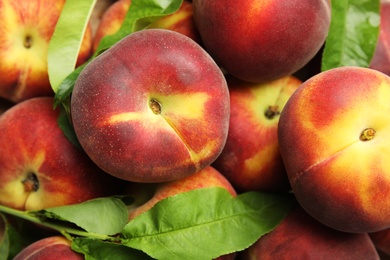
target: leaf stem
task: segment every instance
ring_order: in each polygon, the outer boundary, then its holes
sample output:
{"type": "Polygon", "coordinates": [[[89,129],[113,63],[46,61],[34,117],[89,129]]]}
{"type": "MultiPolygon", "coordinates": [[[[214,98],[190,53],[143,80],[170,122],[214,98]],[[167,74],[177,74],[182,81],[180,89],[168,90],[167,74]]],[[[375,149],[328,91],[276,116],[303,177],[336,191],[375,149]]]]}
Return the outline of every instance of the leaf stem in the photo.
{"type": "Polygon", "coordinates": [[[39,225],[57,231],[69,239],[70,238],[69,234],[73,235],[93,238],[101,240],[106,240],[114,242],[116,241],[120,241],[120,237],[115,237],[89,232],[79,229],[77,229],[57,224],[48,223],[47,221],[42,221],[39,217],[33,216],[38,211],[23,211],[0,205],[0,212],[1,212],[20,218],[39,225]]]}

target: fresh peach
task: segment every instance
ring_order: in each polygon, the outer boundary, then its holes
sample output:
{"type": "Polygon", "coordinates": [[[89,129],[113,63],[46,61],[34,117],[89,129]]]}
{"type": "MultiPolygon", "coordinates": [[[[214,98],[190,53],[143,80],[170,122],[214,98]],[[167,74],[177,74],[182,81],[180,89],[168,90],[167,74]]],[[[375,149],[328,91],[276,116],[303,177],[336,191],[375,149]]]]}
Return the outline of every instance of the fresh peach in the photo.
{"type": "Polygon", "coordinates": [[[247,1],[225,0],[193,0],[194,20],[205,48],[221,67],[234,76],[243,80],[253,82],[265,82],[275,80],[292,74],[301,68],[314,57],[325,41],[330,24],[331,12],[329,0],[293,0],[285,1],[275,0],[265,1],[251,0],[247,1]]]}
{"type": "MultiPolygon", "coordinates": [[[[48,75],[47,61],[48,45],[65,2],[65,0],[41,0],[33,1],[11,0],[0,0],[0,16],[3,20],[0,24],[0,79],[0,97],[2,97],[16,103],[33,97],[42,96],[54,96],[54,93],[50,85],[48,75]]],[[[79,57],[78,64],[82,63],[88,58],[91,53],[92,43],[92,36],[90,28],[88,28],[84,37],[84,40],[79,52],[79,57]]]]}
{"type": "Polygon", "coordinates": [[[375,69],[384,73],[390,76],[390,0],[381,0],[380,7],[381,7],[380,14],[380,26],[379,37],[375,51],[372,59],[370,64],[370,68],[375,69]]]}
{"type": "Polygon", "coordinates": [[[238,259],[242,260],[271,259],[338,259],[349,260],[362,259],[369,260],[380,259],[374,246],[367,233],[360,233],[360,234],[337,231],[322,224],[309,215],[299,206],[296,206],[275,229],[263,236],[247,249],[239,253],[238,259]]]}
{"type": "Polygon", "coordinates": [[[278,130],[279,146],[291,185],[292,190],[300,203],[306,211],[321,222],[335,229],[348,232],[373,232],[385,229],[390,227],[390,164],[388,159],[390,152],[388,143],[390,138],[390,120],[388,116],[390,112],[390,77],[373,69],[347,66],[333,69],[319,73],[303,83],[293,94],[282,111],[279,121],[278,130]]]}
{"type": "Polygon", "coordinates": [[[75,147],[65,136],[58,124],[59,109],[53,110],[53,97],[38,97],[26,100],[17,104],[10,108],[0,116],[0,141],[1,145],[0,160],[0,204],[20,210],[39,210],[45,208],[79,203],[94,198],[121,193],[121,181],[100,170],[83,151],[75,147]]]}
{"type": "Polygon", "coordinates": [[[147,29],[130,34],[93,60],[82,71],[75,84],[71,101],[71,110],[73,125],[81,145],[93,161],[105,171],[121,179],[137,182],[163,182],[177,180],[199,171],[213,162],[221,152],[227,137],[230,111],[229,92],[224,75],[211,57],[196,42],[180,33],[164,29],[147,29]]]}
{"type": "MultiPolygon", "coordinates": [[[[167,29],[175,31],[187,36],[199,43],[201,41],[193,19],[192,3],[184,1],[177,11],[173,13],[158,19],[146,27],[146,29],[154,28],[167,29]]],[[[126,16],[126,14],[131,4],[131,0],[120,0],[113,3],[104,13],[98,27],[97,28],[93,43],[93,51],[96,51],[101,40],[105,36],[114,34],[119,30],[126,16]]]]}
{"type": "Polygon", "coordinates": [[[209,166],[194,174],[176,181],[155,184],[151,183],[140,183],[130,182],[127,187],[128,195],[132,195],[135,199],[135,204],[129,205],[129,220],[133,219],[137,216],[150,209],[158,202],[168,197],[196,189],[211,187],[220,187],[229,191],[232,196],[236,196],[236,191],[227,179],[219,172],[214,168],[209,166]]]}
{"type": "Polygon", "coordinates": [[[290,189],[289,183],[283,162],[279,152],[277,132],[277,127],[280,113],[289,98],[302,82],[295,77],[289,76],[271,82],[258,84],[245,82],[228,75],[227,80],[230,96],[230,120],[227,141],[221,154],[212,165],[224,175],[239,192],[254,190],[261,191],[285,191],[290,189]]]}
{"type": "Polygon", "coordinates": [[[53,236],[41,239],[31,244],[18,253],[13,260],[51,260],[55,259],[78,260],[83,260],[85,257],[81,254],[76,252],[71,249],[71,242],[64,237],[60,236],[53,236]]]}

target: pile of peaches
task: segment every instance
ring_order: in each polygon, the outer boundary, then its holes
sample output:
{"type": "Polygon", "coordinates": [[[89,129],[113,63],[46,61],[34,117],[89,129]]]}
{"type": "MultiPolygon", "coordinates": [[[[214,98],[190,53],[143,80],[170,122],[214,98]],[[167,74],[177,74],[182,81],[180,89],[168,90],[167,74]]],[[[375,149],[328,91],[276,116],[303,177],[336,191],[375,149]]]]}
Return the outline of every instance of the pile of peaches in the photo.
{"type": "MultiPolygon", "coordinates": [[[[342,65],[321,71],[321,61],[325,44],[331,28],[334,1],[326,0],[255,1],[182,0],[177,11],[148,22],[144,28],[130,33],[108,48],[96,55],[100,43],[104,37],[115,34],[123,24],[132,5],[142,5],[142,0],[97,0],[85,31],[74,68],[82,68],[66,98],[58,103],[49,76],[47,58],[49,44],[66,0],[46,0],[24,1],[0,0],[0,184],[0,206],[22,212],[38,211],[50,208],[79,204],[93,199],[125,195],[134,198],[127,206],[128,222],[132,221],[168,198],[203,188],[219,187],[227,191],[232,198],[249,192],[292,195],[296,203],[277,225],[241,250],[214,257],[220,259],[373,259],[390,257],[390,64],[390,1],[381,0],[377,42],[368,66],[342,65]]],[[[44,235],[28,244],[20,244],[18,252],[8,252],[4,259],[85,259],[81,253],[74,250],[71,237],[34,225],[44,235]]],[[[6,228],[16,220],[5,210],[0,221],[0,251],[7,247],[4,241],[6,228]]],[[[226,237],[212,238],[223,245],[226,237]]],[[[193,215],[201,214],[194,205],[193,215]]],[[[155,214],[156,223],[162,216],[155,214]]]]}

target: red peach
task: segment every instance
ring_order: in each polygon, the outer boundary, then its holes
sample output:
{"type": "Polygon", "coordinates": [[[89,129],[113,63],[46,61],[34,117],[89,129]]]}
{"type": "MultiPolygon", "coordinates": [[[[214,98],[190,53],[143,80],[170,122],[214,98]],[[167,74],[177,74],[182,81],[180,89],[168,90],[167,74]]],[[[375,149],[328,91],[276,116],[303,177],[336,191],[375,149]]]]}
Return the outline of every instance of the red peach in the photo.
{"type": "Polygon", "coordinates": [[[213,60],[196,42],[180,33],[164,29],[149,29],[133,33],[123,39],[89,63],[82,71],[75,84],[71,101],[71,109],[73,125],[81,145],[92,160],[105,171],[121,179],[138,182],[163,182],[177,180],[199,171],[213,162],[221,152],[226,140],[228,129],[230,108],[228,88],[223,74],[213,60]]]}
{"type": "Polygon", "coordinates": [[[265,82],[275,80],[292,74],[297,71],[310,61],[319,50],[325,41],[330,24],[331,14],[330,2],[326,0],[291,0],[287,1],[273,0],[265,1],[251,0],[247,1],[225,0],[193,0],[193,7],[195,24],[199,32],[204,47],[222,68],[232,75],[243,80],[253,82],[265,82]]]}
{"type": "Polygon", "coordinates": [[[26,100],[17,104],[10,108],[0,116],[0,141],[1,145],[0,160],[0,204],[20,210],[39,210],[45,208],[79,203],[91,199],[121,193],[121,181],[100,170],[83,151],[78,149],[67,139],[57,123],[59,115],[59,109],[53,110],[53,97],[38,97],[26,100]]]}
{"type": "Polygon", "coordinates": [[[367,233],[356,234],[338,231],[328,227],[320,223],[309,215],[299,206],[296,206],[275,229],[261,237],[257,242],[244,251],[239,253],[238,259],[242,260],[269,259],[339,259],[347,260],[364,259],[380,259],[374,246],[367,233]]]}
{"type": "Polygon", "coordinates": [[[83,260],[84,256],[76,252],[71,249],[71,242],[64,237],[60,236],[54,236],[50,237],[44,238],[33,243],[28,246],[21,251],[13,260],[51,260],[55,259],[78,260],[83,260]]]}

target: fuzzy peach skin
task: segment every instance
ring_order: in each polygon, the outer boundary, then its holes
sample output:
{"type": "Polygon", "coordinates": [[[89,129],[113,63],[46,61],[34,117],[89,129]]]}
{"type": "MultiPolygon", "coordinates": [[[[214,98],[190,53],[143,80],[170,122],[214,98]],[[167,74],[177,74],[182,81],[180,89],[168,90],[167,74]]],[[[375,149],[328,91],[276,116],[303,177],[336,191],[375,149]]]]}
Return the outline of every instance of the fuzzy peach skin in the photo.
{"type": "Polygon", "coordinates": [[[150,209],[158,202],[168,197],[196,189],[211,187],[220,187],[226,189],[232,196],[236,196],[237,194],[230,182],[219,172],[214,168],[209,166],[194,174],[176,181],[155,184],[151,183],[139,183],[131,182],[127,185],[128,195],[132,195],[135,199],[135,203],[129,206],[129,220],[133,219],[137,216],[150,209]]]}
{"type": "Polygon", "coordinates": [[[289,183],[283,162],[279,152],[277,130],[279,116],[286,102],[302,82],[295,77],[289,76],[270,82],[261,84],[245,82],[228,75],[227,80],[230,96],[230,119],[228,136],[223,151],[212,165],[218,170],[231,182],[235,189],[241,192],[253,190],[262,191],[286,191],[290,189],[289,183]]]}
{"type": "Polygon", "coordinates": [[[194,41],[178,32],[162,29],[148,29],[131,34],[89,63],[81,73],[75,84],[71,101],[72,120],[76,134],[83,148],[93,161],[105,171],[121,179],[138,182],[163,182],[176,180],[197,172],[212,163],[221,152],[227,138],[230,110],[229,94],[227,84],[223,74],[210,56],[194,41]]]}
{"type": "Polygon", "coordinates": [[[76,252],[71,249],[71,242],[64,237],[60,236],[52,236],[45,238],[41,239],[31,244],[18,253],[13,260],[51,260],[55,259],[62,260],[60,259],[73,260],[83,260],[84,256],[76,252]]]}
{"type": "Polygon", "coordinates": [[[253,82],[265,82],[275,80],[292,74],[301,68],[313,58],[325,41],[329,29],[331,13],[330,3],[326,0],[291,0],[287,1],[273,0],[262,1],[256,0],[239,1],[235,0],[192,0],[195,24],[205,48],[221,67],[234,76],[243,80],[253,82]]]}
{"type": "MultiPolygon", "coordinates": [[[[2,17],[0,25],[0,97],[2,97],[16,103],[33,97],[42,96],[53,96],[54,93],[50,85],[48,75],[47,60],[48,46],[65,1],[66,0],[39,0],[35,1],[13,0],[0,0],[0,17],[2,17]]],[[[88,26],[79,54],[78,66],[90,57],[92,46],[92,32],[88,26]]]]}
{"type": "Polygon", "coordinates": [[[380,8],[381,6],[380,15],[380,28],[379,37],[375,51],[372,59],[370,64],[370,68],[375,69],[384,73],[390,76],[390,0],[381,0],[380,8]]]}
{"type": "Polygon", "coordinates": [[[0,154],[0,204],[20,210],[39,210],[45,208],[79,203],[91,199],[121,193],[121,181],[100,170],[89,158],[86,154],[74,146],[64,135],[57,122],[59,114],[59,109],[53,110],[53,97],[36,97],[19,103],[10,108],[0,116],[0,141],[1,145],[0,154]]]}
{"type": "MultiPolygon", "coordinates": [[[[191,2],[183,1],[179,9],[175,12],[158,19],[146,27],[149,29],[152,28],[169,29],[183,34],[200,43],[200,38],[193,19],[193,10],[191,2]]],[[[131,4],[131,0],[119,0],[110,5],[103,15],[98,27],[97,26],[96,34],[93,41],[93,51],[96,51],[100,42],[104,36],[111,35],[117,32],[120,28],[126,16],[126,14],[129,9],[131,4]]]]}
{"type": "Polygon", "coordinates": [[[333,259],[354,260],[358,259],[373,260],[378,260],[380,259],[374,246],[367,233],[355,234],[357,233],[348,233],[335,230],[324,225],[319,222],[306,213],[300,206],[296,206],[275,229],[261,237],[258,241],[247,249],[239,253],[238,259],[243,260],[253,260],[260,259],[264,260],[279,259],[294,259],[298,260],[305,259],[333,259]]]}
{"type": "Polygon", "coordinates": [[[323,223],[338,230],[349,232],[372,232],[390,227],[390,164],[388,159],[390,152],[388,141],[390,137],[390,77],[373,69],[354,67],[340,67],[320,73],[303,83],[291,97],[284,108],[279,119],[278,132],[279,144],[281,153],[293,191],[301,205],[314,217],[323,223]]]}

